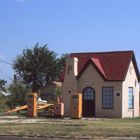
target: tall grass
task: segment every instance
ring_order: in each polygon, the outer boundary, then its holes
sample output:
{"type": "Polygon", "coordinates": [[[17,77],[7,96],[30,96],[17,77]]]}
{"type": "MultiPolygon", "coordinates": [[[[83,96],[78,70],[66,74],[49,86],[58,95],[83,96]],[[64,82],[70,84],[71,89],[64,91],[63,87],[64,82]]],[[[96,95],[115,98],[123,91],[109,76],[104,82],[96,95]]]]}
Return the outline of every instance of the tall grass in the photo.
{"type": "Polygon", "coordinates": [[[95,119],[79,120],[75,120],[55,119],[43,119],[39,122],[35,124],[17,123],[4,123],[6,124],[1,123],[0,126],[0,133],[1,135],[5,134],[12,135],[29,136],[33,136],[50,137],[61,138],[61,137],[74,139],[75,138],[83,138],[106,137],[140,137],[140,119],[138,118],[136,119],[95,119]]]}

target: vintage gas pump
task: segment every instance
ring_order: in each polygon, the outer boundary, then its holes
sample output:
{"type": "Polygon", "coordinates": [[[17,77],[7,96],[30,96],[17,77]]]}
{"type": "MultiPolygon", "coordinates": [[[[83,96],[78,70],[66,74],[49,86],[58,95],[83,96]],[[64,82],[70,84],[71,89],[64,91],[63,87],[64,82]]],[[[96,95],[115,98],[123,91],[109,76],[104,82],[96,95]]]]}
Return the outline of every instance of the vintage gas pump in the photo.
{"type": "Polygon", "coordinates": [[[71,118],[78,118],[76,119],[81,118],[82,118],[82,94],[78,93],[80,94],[76,93],[73,93],[71,96],[71,118]]]}
{"type": "Polygon", "coordinates": [[[64,115],[64,102],[63,104],[60,100],[60,97],[57,98],[57,103],[54,104],[54,116],[57,117],[63,117],[64,115]]]}
{"type": "Polygon", "coordinates": [[[27,103],[27,116],[30,117],[36,117],[37,115],[37,94],[35,93],[30,93],[28,94],[27,103]]]}

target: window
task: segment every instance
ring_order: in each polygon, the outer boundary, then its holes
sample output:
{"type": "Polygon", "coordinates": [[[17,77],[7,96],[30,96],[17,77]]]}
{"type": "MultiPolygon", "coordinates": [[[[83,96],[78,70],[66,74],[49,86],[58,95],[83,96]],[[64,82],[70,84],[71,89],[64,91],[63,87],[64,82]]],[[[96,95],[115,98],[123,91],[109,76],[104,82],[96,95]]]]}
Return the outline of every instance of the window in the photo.
{"type": "Polygon", "coordinates": [[[92,88],[88,87],[86,89],[85,88],[83,93],[84,95],[84,100],[94,100],[94,90],[92,88]]]}
{"type": "Polygon", "coordinates": [[[133,109],[134,107],[134,100],[133,91],[133,87],[129,87],[128,90],[128,107],[129,109],[133,109]]]}
{"type": "Polygon", "coordinates": [[[76,105],[78,101],[78,97],[77,96],[73,96],[72,99],[73,106],[74,105],[76,105]]]}
{"type": "Polygon", "coordinates": [[[113,87],[103,87],[102,92],[102,108],[107,109],[112,109],[113,107],[114,91],[113,87]]]}
{"type": "Polygon", "coordinates": [[[78,108],[76,107],[78,102],[78,97],[77,96],[73,96],[72,98],[73,110],[76,110],[78,108]]]}

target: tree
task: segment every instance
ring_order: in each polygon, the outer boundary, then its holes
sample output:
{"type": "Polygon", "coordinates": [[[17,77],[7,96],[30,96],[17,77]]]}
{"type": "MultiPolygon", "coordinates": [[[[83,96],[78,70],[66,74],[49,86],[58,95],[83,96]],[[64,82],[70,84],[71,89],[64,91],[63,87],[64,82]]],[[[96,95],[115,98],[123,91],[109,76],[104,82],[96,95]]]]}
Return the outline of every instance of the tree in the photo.
{"type": "Polygon", "coordinates": [[[57,69],[58,59],[55,57],[57,56],[55,52],[48,49],[47,45],[41,46],[37,43],[36,44],[33,48],[34,49],[27,49],[29,48],[24,49],[22,54],[17,56],[13,62],[13,68],[19,78],[20,82],[22,82],[26,84],[30,84],[32,88],[32,91],[37,91],[43,87],[48,85],[51,81],[55,80],[57,76],[57,69]]]}
{"type": "Polygon", "coordinates": [[[68,55],[69,54],[62,54],[62,55],[59,59],[58,57],[57,66],[57,78],[59,81],[62,73],[63,72],[64,72],[65,65],[65,61],[68,55]]]}
{"type": "Polygon", "coordinates": [[[30,93],[31,92],[31,88],[30,87],[25,85],[26,84],[18,83],[13,83],[15,82],[11,83],[9,86],[9,89],[8,89],[10,93],[11,93],[8,97],[7,105],[11,108],[14,108],[21,105],[25,105],[26,103],[26,99],[27,93],[30,93]]]}
{"type": "Polygon", "coordinates": [[[7,100],[7,98],[3,93],[7,92],[6,91],[6,83],[8,82],[4,81],[6,80],[0,79],[0,113],[6,112],[4,111],[8,109],[6,108],[8,108],[6,104],[7,100]]]}
{"type": "Polygon", "coordinates": [[[5,92],[6,91],[6,87],[5,86],[7,82],[8,81],[6,81],[2,79],[0,79],[0,92],[5,92]]]}

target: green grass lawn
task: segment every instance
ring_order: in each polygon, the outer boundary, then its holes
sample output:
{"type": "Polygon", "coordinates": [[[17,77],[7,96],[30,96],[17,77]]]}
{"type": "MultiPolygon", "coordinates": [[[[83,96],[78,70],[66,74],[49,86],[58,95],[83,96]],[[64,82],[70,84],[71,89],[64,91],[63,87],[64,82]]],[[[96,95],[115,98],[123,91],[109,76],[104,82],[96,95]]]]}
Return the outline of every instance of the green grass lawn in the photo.
{"type": "Polygon", "coordinates": [[[23,124],[17,123],[19,124],[13,123],[4,123],[6,124],[1,123],[0,126],[0,135],[6,134],[9,135],[31,136],[51,137],[61,137],[76,138],[87,137],[85,138],[102,137],[140,137],[140,119],[138,118],[136,119],[98,119],[74,120],[54,119],[45,119],[45,121],[44,123],[32,124],[23,124]]]}

